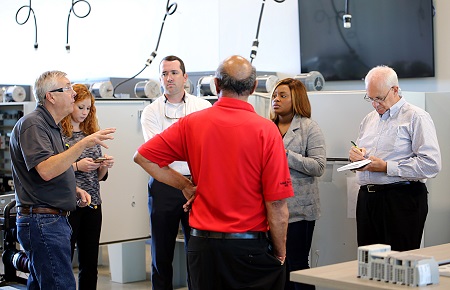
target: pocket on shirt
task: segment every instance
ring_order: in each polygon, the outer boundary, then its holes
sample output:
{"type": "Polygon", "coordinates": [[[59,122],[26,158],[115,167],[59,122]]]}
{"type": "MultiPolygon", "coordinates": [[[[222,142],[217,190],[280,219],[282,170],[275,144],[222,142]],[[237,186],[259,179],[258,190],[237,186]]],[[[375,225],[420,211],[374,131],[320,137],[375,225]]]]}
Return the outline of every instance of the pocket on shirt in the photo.
{"type": "Polygon", "coordinates": [[[411,136],[408,127],[405,125],[401,125],[397,127],[397,129],[395,143],[395,147],[400,149],[405,148],[405,146],[411,147],[411,136]]]}

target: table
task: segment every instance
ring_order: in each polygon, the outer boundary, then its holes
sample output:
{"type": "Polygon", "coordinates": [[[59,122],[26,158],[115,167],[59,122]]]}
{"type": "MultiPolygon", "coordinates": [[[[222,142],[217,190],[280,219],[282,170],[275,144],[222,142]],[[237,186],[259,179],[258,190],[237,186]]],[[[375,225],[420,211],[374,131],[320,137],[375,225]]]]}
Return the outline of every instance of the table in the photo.
{"type": "MultiPolygon", "coordinates": [[[[439,280],[439,284],[419,287],[412,287],[404,285],[400,285],[366,279],[357,278],[358,268],[358,263],[356,260],[347,262],[298,271],[294,271],[290,273],[290,281],[298,282],[335,289],[356,290],[398,289],[416,289],[420,290],[425,289],[450,289],[450,277],[440,276],[439,280]]],[[[446,244],[409,251],[408,252],[422,255],[433,256],[438,263],[450,261],[450,243],[446,244]]]]}

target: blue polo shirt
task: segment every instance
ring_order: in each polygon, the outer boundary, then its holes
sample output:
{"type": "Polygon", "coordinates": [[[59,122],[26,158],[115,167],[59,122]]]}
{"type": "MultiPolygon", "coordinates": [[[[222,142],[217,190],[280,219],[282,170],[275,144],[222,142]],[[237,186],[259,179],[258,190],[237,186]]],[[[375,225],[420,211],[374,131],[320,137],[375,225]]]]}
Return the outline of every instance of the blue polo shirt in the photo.
{"type": "Polygon", "coordinates": [[[12,162],[12,174],[15,188],[16,200],[16,206],[47,206],[69,211],[76,209],[76,184],[75,175],[72,167],[70,167],[62,174],[48,181],[42,179],[35,168],[35,166],[54,155],[64,152],[66,148],[63,141],[60,128],[46,108],[39,104],[34,111],[23,117],[16,123],[13,129],[10,140],[10,150],[12,162]]]}

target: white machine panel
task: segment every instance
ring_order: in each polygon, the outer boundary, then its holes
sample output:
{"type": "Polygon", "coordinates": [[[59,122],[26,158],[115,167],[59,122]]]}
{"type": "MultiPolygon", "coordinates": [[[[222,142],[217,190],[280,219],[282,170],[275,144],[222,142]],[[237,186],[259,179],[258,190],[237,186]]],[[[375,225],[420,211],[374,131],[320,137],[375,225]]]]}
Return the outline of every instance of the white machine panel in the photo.
{"type": "Polygon", "coordinates": [[[103,216],[103,224],[100,243],[109,243],[143,238],[147,238],[150,234],[147,189],[149,175],[133,162],[133,156],[138,147],[144,143],[140,122],[140,115],[145,106],[151,103],[150,100],[130,100],[102,101],[96,100],[97,114],[101,128],[113,127],[117,128],[114,139],[106,142],[110,149],[102,149],[104,154],[112,155],[115,159],[115,164],[109,171],[108,179],[100,183],[101,189],[103,216]]]}

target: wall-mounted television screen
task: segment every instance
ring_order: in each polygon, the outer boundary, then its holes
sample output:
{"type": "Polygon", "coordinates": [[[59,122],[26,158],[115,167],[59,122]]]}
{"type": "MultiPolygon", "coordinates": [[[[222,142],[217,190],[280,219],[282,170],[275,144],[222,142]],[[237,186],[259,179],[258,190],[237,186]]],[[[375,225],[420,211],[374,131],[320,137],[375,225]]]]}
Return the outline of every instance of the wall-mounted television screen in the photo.
{"type": "Polygon", "coordinates": [[[301,69],[302,73],[313,71],[319,71],[327,81],[344,80],[361,80],[372,67],[379,65],[387,65],[395,69],[399,78],[417,78],[434,76],[434,48],[433,25],[434,8],[431,0],[347,0],[298,0],[300,37],[301,69]],[[351,16],[351,28],[344,28],[343,16],[347,11],[351,16]]]}

